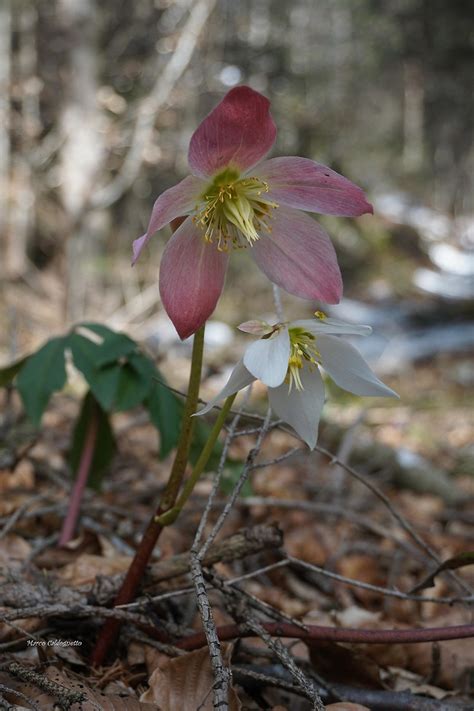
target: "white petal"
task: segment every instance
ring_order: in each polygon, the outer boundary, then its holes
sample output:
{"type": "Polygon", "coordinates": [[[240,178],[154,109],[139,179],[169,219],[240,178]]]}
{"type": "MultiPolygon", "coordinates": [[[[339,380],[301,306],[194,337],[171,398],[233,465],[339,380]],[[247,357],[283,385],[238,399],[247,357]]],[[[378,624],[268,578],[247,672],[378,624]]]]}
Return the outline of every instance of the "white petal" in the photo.
{"type": "Polygon", "coordinates": [[[333,336],[319,335],[317,342],[317,349],[321,355],[322,363],[324,368],[338,386],[357,395],[371,396],[399,397],[396,393],[379,380],[357,350],[351,345],[343,340],[333,336]]]}
{"type": "Polygon", "coordinates": [[[228,381],[221,391],[213,398],[208,402],[206,406],[195,414],[198,416],[205,414],[215,406],[218,402],[243,389],[255,381],[256,378],[250,374],[241,361],[240,360],[233,370],[228,381]]]}
{"type": "Polygon", "coordinates": [[[277,388],[269,389],[269,399],[271,407],[278,416],[293,427],[297,433],[308,445],[312,449],[316,446],[319,422],[325,399],[324,386],[319,370],[310,371],[304,366],[300,374],[304,389],[300,391],[293,388],[290,394],[288,390],[288,386],[285,382],[277,388]]]}
{"type": "Polygon", "coordinates": [[[290,351],[290,343],[288,331],[285,326],[276,334],[269,338],[264,338],[254,342],[246,350],[243,361],[246,368],[257,378],[270,387],[276,387],[281,384],[286,376],[290,351]]]}
{"type": "Polygon", "coordinates": [[[372,328],[367,325],[357,325],[344,322],[337,319],[329,318],[323,319],[300,320],[289,323],[289,327],[299,327],[303,328],[314,335],[325,334],[358,335],[370,335],[372,328]]]}

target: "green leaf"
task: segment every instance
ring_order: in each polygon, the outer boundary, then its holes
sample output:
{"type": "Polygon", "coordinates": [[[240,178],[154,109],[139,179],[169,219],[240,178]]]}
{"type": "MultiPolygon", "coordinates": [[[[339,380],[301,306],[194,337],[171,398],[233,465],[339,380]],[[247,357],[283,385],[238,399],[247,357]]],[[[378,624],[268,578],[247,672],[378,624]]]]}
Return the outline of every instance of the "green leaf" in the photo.
{"type": "Polygon", "coordinates": [[[64,358],[64,351],[67,341],[65,337],[58,337],[50,340],[34,354],[29,357],[25,365],[21,370],[17,379],[17,386],[27,413],[31,420],[38,426],[44,411],[53,392],[62,389],[66,381],[66,374],[64,358]]]}
{"type": "Polygon", "coordinates": [[[115,332],[100,324],[92,323],[84,323],[75,328],[75,333],[80,337],[93,343],[96,347],[96,353],[95,364],[97,368],[117,361],[127,356],[136,351],[138,347],[136,342],[124,334],[115,332]],[[98,336],[103,339],[102,343],[97,344],[86,336],[87,329],[98,336]]]}
{"type": "Polygon", "coordinates": [[[465,566],[474,564],[474,551],[467,551],[450,558],[443,562],[430,574],[421,582],[408,592],[412,594],[416,593],[425,589],[433,587],[435,583],[435,577],[440,573],[447,570],[455,570],[465,566]]]}
{"type": "Polygon", "coordinates": [[[100,405],[107,411],[115,410],[120,411],[130,409],[142,403],[147,395],[156,371],[151,360],[137,351],[137,343],[126,337],[94,324],[83,324],[84,328],[92,330],[105,339],[99,344],[76,332],[71,335],[69,341],[75,365],[83,374],[100,405]]]}
{"type": "Polygon", "coordinates": [[[107,413],[101,407],[89,390],[83,400],[81,410],[74,429],[69,457],[69,462],[72,472],[76,477],[90,422],[94,416],[98,418],[98,425],[96,443],[89,473],[88,486],[99,491],[103,476],[116,451],[116,444],[107,413]]]}
{"type": "MultiPolygon", "coordinates": [[[[119,372],[117,386],[113,403],[113,408],[118,411],[122,411],[134,408],[143,402],[148,393],[152,383],[152,379],[145,376],[137,370],[131,361],[118,366],[119,372]]],[[[102,373],[104,369],[101,369],[98,373],[102,373]]]]}
{"type": "Polygon", "coordinates": [[[87,338],[77,333],[72,333],[68,340],[68,344],[71,349],[75,367],[80,370],[89,384],[97,368],[96,363],[101,346],[87,338]]]}
{"type": "Polygon", "coordinates": [[[101,346],[86,338],[74,332],[69,338],[69,342],[75,366],[82,372],[91,390],[103,409],[107,411],[111,411],[117,389],[120,374],[118,365],[113,364],[105,367],[102,371],[98,371],[96,364],[99,354],[101,346]]]}
{"type": "Polygon", "coordinates": [[[183,408],[182,402],[164,385],[158,381],[163,379],[157,370],[159,380],[155,379],[145,402],[145,405],[149,412],[151,420],[159,432],[160,436],[160,457],[163,458],[167,456],[172,449],[176,446],[180,431],[183,408]]]}
{"type": "Polygon", "coordinates": [[[5,367],[0,369],[0,387],[3,387],[9,385],[27,361],[30,356],[26,356],[5,367]]]}
{"type": "MultiPolygon", "coordinates": [[[[151,420],[160,434],[160,457],[165,457],[176,446],[179,436],[184,404],[166,385],[164,378],[154,365],[154,384],[144,404],[149,410],[151,420]]],[[[196,462],[208,438],[211,429],[205,422],[198,418],[194,418],[194,429],[189,458],[192,464],[196,462]]],[[[210,471],[215,470],[219,462],[223,446],[221,442],[217,441],[204,471],[210,471]]]]}

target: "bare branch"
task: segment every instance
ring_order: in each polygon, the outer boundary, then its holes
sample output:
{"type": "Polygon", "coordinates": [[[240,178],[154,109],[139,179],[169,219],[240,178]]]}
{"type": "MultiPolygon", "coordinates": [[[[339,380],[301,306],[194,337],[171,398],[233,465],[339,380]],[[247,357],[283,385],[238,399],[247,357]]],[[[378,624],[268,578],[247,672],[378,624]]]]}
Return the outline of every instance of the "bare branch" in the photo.
{"type": "Polygon", "coordinates": [[[204,28],[214,7],[216,0],[197,0],[193,6],[186,24],[181,33],[175,49],[163,70],[159,72],[158,78],[149,95],[142,102],[138,110],[138,115],[134,128],[129,150],[122,165],[120,172],[108,185],[97,191],[95,195],[91,197],[91,203],[93,208],[105,208],[117,201],[132,184],[142,166],[144,149],[150,139],[152,133],[156,115],[166,104],[176,84],[189,65],[200,35],[204,28]]]}
{"type": "MultiPolygon", "coordinates": [[[[352,477],[356,479],[372,492],[384,505],[399,524],[413,539],[439,566],[442,562],[434,549],[431,548],[391,502],[387,496],[374,484],[366,477],[339,459],[329,451],[318,445],[314,449],[331,459],[331,463],[336,464],[348,472],[352,477]]],[[[452,578],[456,581],[459,586],[472,595],[473,591],[469,585],[451,571],[449,571],[452,578]]]]}
{"type": "Polygon", "coordinates": [[[351,586],[372,591],[386,596],[393,597],[404,600],[409,600],[419,602],[428,602],[451,605],[455,603],[471,604],[474,603],[474,596],[456,597],[426,597],[403,592],[367,583],[346,577],[320,567],[292,557],[288,555],[288,561],[292,564],[310,571],[338,581],[351,586]]]}
{"type": "Polygon", "coordinates": [[[208,537],[206,542],[199,551],[199,558],[202,560],[210,546],[221,529],[236,500],[238,497],[242,488],[245,483],[258,455],[269,426],[271,417],[271,409],[268,408],[266,416],[259,433],[255,447],[250,450],[238,481],[235,486],[223,510],[208,537]]]}

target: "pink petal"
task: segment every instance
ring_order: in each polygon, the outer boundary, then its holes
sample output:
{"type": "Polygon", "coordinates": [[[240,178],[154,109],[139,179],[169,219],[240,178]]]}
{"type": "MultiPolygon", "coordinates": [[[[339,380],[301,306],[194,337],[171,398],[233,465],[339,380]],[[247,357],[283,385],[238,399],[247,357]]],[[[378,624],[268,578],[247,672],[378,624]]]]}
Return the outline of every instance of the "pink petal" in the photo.
{"type": "Polygon", "coordinates": [[[228,259],[228,254],[217,250],[215,245],[206,243],[194,225],[191,218],[187,218],[174,234],[167,244],[163,254],[160,266],[160,293],[163,304],[181,339],[190,336],[207,320],[214,310],[223,288],[228,259]]]}
{"type": "Polygon", "coordinates": [[[271,214],[270,224],[272,229],[271,233],[261,232],[261,236],[250,251],[258,265],[270,280],[288,292],[302,298],[313,300],[321,300],[327,303],[338,303],[342,295],[342,280],[334,248],[327,234],[317,222],[303,213],[287,208],[277,208],[271,214]]]}
{"type": "Polygon", "coordinates": [[[145,234],[133,242],[133,255],[132,266],[136,263],[143,249],[154,233],[169,223],[176,217],[188,214],[193,210],[200,195],[203,191],[205,187],[201,180],[193,176],[188,176],[176,185],[162,193],[155,202],[153,208],[147,231],[145,234]]]}
{"type": "Polygon", "coordinates": [[[232,167],[242,172],[257,164],[271,148],[276,138],[276,128],[269,112],[270,102],[262,95],[246,86],[231,89],[224,98],[202,122],[191,138],[188,157],[190,167],[193,173],[200,176],[211,176],[227,167],[232,167]]]}
{"type": "Polygon", "coordinates": [[[266,322],[261,320],[249,320],[238,325],[237,328],[243,332],[258,336],[260,337],[271,333],[274,329],[274,327],[266,322]]]}
{"type": "Polygon", "coordinates": [[[325,166],[308,159],[299,157],[281,157],[267,160],[256,170],[256,175],[267,182],[270,189],[267,197],[284,206],[325,214],[343,216],[357,216],[367,213],[373,213],[373,207],[366,199],[364,193],[360,188],[344,177],[331,169],[325,166]]]}

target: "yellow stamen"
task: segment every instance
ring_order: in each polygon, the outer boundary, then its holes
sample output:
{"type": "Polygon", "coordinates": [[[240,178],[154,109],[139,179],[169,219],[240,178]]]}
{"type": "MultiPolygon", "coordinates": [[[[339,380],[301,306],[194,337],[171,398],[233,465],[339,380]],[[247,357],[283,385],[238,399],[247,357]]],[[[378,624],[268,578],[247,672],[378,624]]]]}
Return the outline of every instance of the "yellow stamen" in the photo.
{"type": "Polygon", "coordinates": [[[289,392],[291,392],[293,385],[300,391],[304,389],[301,377],[301,370],[305,364],[311,369],[318,367],[321,359],[320,353],[317,351],[315,343],[316,339],[314,335],[299,327],[289,328],[290,346],[290,354],[286,379],[289,386],[289,392]]]}
{"type": "Polygon", "coordinates": [[[209,243],[216,242],[218,251],[227,251],[231,248],[237,249],[253,245],[259,238],[262,231],[270,232],[271,228],[267,221],[270,217],[270,210],[278,207],[277,203],[267,199],[265,195],[269,190],[268,184],[259,178],[251,177],[239,179],[238,174],[228,169],[215,178],[213,183],[208,187],[196,209],[193,221],[202,228],[204,240],[209,243]]]}

